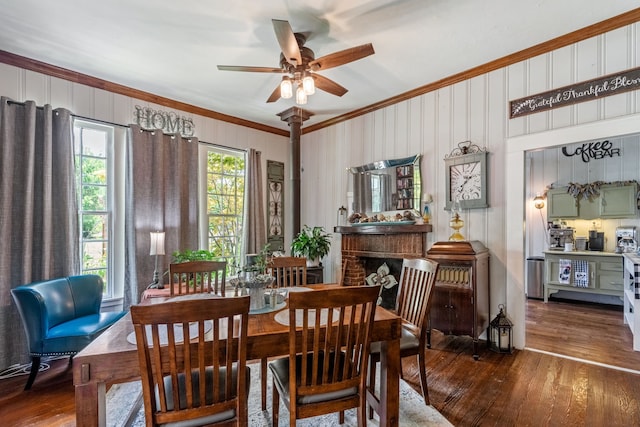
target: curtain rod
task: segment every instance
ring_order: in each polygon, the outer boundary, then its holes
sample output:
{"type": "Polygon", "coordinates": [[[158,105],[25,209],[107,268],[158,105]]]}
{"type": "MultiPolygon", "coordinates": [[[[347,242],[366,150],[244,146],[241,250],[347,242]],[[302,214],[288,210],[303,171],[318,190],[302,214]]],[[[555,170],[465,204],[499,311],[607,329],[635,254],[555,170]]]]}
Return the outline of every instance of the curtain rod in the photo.
{"type": "MultiPolygon", "coordinates": [[[[121,127],[124,128],[130,128],[130,126],[98,119],[82,116],[71,113],[71,116],[78,119],[101,123],[103,124],[121,127]]],[[[248,149],[238,148],[225,146],[200,140],[197,142],[207,145],[224,149],[229,149],[237,151],[248,152],[248,149]]],[[[23,107],[27,103],[11,100],[10,99],[6,101],[10,104],[22,105],[23,107]]],[[[36,106],[37,109],[43,109],[43,106],[36,106]]],[[[141,129],[148,131],[153,131],[155,130],[141,129]]]]}

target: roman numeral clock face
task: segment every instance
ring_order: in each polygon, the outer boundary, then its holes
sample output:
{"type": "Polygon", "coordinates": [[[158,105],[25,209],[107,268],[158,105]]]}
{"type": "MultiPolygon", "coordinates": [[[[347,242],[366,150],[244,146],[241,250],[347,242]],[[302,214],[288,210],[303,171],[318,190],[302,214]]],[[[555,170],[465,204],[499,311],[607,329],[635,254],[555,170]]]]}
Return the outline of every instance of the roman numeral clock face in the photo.
{"type": "Polygon", "coordinates": [[[452,201],[458,200],[462,201],[467,200],[478,200],[482,198],[482,166],[480,161],[454,165],[450,166],[450,196],[452,201]]]}
{"type": "Polygon", "coordinates": [[[445,157],[446,175],[446,191],[447,199],[445,209],[450,210],[456,200],[460,202],[460,209],[471,209],[484,208],[488,207],[488,192],[487,179],[488,165],[487,160],[488,152],[479,149],[471,153],[463,154],[455,154],[461,149],[457,149],[452,152],[452,155],[445,157]]]}

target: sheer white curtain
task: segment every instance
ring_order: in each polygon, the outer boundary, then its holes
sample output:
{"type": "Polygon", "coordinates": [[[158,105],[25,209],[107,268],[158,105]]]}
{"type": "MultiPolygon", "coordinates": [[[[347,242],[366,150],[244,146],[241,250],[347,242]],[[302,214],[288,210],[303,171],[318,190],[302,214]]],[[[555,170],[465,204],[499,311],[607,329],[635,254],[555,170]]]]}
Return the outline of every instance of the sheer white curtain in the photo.
{"type": "Polygon", "coordinates": [[[0,368],[29,361],[28,348],[18,312],[11,298],[10,289],[30,282],[75,274],[79,273],[79,233],[72,135],[72,114],[66,109],[53,109],[49,104],[38,108],[33,101],[18,103],[2,96],[0,103],[0,238],[3,248],[0,252],[0,368]]]}
{"type": "Polygon", "coordinates": [[[168,135],[158,131],[146,131],[135,125],[130,125],[127,141],[127,158],[125,224],[126,244],[124,302],[125,309],[138,302],[142,293],[153,279],[154,257],[150,256],[150,231],[165,231],[165,255],[159,259],[159,271],[166,271],[171,260],[171,253],[178,250],[198,249],[198,224],[197,219],[198,205],[197,184],[198,138],[184,138],[177,135],[168,135]]]}
{"type": "Polygon", "coordinates": [[[259,253],[267,241],[265,212],[264,191],[262,173],[261,152],[249,148],[247,155],[247,176],[245,184],[245,201],[246,205],[244,213],[243,226],[243,249],[245,254],[252,254],[259,253]]]}

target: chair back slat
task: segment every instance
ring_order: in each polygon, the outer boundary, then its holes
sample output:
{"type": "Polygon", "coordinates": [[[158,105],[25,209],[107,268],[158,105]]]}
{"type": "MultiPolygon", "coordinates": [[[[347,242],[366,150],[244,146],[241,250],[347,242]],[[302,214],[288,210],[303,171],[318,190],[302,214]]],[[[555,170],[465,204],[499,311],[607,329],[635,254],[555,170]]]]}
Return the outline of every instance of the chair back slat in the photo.
{"type": "Polygon", "coordinates": [[[427,259],[418,258],[414,259],[404,259],[403,262],[396,303],[396,311],[399,316],[403,318],[404,322],[413,325],[416,333],[422,334],[426,327],[427,317],[432,299],[433,288],[437,277],[438,263],[427,259]]]}
{"type": "Polygon", "coordinates": [[[226,261],[190,261],[182,263],[173,263],[169,265],[170,287],[170,296],[176,295],[202,293],[211,293],[225,297],[226,287],[226,261]]]}
{"type": "Polygon", "coordinates": [[[201,298],[168,302],[159,304],[131,306],[131,311],[141,372],[145,416],[154,425],[217,416],[236,425],[247,425],[247,392],[246,355],[248,314],[250,302],[250,296],[228,298],[206,297],[201,298]]]}
{"type": "Polygon", "coordinates": [[[279,288],[283,287],[306,286],[307,284],[307,271],[306,258],[302,257],[272,257],[267,265],[267,272],[275,278],[275,280],[272,286],[279,288]]]}

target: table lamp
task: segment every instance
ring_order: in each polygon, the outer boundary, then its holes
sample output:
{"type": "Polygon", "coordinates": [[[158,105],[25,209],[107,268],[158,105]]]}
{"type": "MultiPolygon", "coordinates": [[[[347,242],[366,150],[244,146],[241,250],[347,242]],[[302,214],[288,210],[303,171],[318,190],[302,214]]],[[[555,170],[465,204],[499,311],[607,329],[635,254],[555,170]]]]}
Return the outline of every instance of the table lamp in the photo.
{"type": "Polygon", "coordinates": [[[160,231],[156,231],[154,232],[150,232],[150,255],[155,257],[155,265],[153,279],[152,283],[148,286],[151,288],[163,289],[164,287],[162,283],[161,284],[159,279],[158,264],[158,255],[165,255],[164,243],[165,237],[165,233],[160,231]]]}

